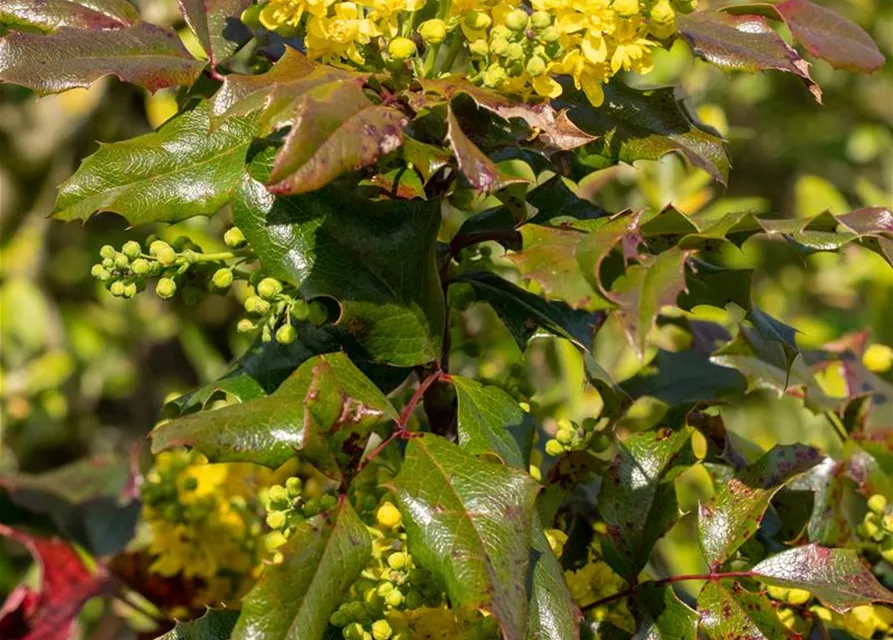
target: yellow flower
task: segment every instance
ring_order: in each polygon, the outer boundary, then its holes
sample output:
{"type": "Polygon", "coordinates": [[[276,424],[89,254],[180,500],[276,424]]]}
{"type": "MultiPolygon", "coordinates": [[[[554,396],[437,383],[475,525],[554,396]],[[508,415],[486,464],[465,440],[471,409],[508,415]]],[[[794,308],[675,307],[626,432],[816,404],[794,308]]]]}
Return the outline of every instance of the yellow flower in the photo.
{"type": "Polygon", "coordinates": [[[608,67],[605,63],[593,64],[589,62],[580,49],[571,49],[559,63],[555,64],[555,68],[558,73],[569,75],[573,78],[576,88],[583,90],[589,101],[593,106],[600,107],[604,100],[604,93],[601,85],[608,80],[610,76],[608,67]]]}
{"type": "Polygon", "coordinates": [[[626,71],[632,71],[642,74],[650,72],[653,67],[650,48],[657,45],[641,35],[640,30],[642,23],[640,19],[622,20],[613,34],[614,51],[611,56],[611,67],[612,73],[616,73],[622,69],[626,71]]]}
{"type": "Polygon", "coordinates": [[[357,3],[372,10],[367,16],[387,38],[392,38],[399,33],[400,13],[411,12],[421,9],[425,4],[424,0],[359,0],[357,3]]]}
{"type": "Polygon", "coordinates": [[[308,23],[306,42],[308,53],[312,58],[347,58],[359,65],[365,64],[365,59],[357,46],[369,44],[373,38],[380,36],[381,32],[372,21],[365,17],[355,2],[342,2],[334,6],[334,16],[323,16],[315,17],[308,23]]]}
{"type": "Polygon", "coordinates": [[[325,15],[335,0],[271,0],[260,12],[260,20],[265,28],[272,30],[282,25],[288,25],[294,27],[298,26],[305,12],[317,16],[325,15]]]}

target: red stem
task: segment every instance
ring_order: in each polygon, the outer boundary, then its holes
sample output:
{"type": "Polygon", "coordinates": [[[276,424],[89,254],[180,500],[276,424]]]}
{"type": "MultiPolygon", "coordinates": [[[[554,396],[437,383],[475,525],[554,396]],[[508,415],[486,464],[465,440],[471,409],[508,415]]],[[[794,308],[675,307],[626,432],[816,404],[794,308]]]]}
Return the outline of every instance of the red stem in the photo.
{"type": "Polygon", "coordinates": [[[750,578],[758,575],[751,571],[734,571],[732,572],[717,572],[705,574],[691,574],[672,576],[656,580],[648,581],[634,585],[627,589],[596,601],[582,608],[585,611],[621,599],[634,595],[643,584],[651,584],[658,586],[684,581],[699,580],[705,580],[712,581],[721,579],[736,578],[750,578]]]}

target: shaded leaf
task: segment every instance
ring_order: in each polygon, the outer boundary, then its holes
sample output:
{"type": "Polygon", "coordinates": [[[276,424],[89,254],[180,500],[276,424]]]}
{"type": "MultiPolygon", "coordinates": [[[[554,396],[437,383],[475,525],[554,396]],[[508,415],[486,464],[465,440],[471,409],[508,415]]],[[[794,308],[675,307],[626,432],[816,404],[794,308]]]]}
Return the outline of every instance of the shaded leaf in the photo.
{"type": "Polygon", "coordinates": [[[634,640],[696,640],[699,617],[697,613],[681,601],[669,585],[656,585],[646,581],[637,592],[633,607],[638,622],[634,640]]]}
{"type": "Polygon", "coordinates": [[[802,78],[817,101],[821,103],[821,89],[812,80],[808,72],[808,65],[793,48],[787,45],[763,17],[755,15],[733,15],[722,12],[694,12],[678,16],[679,32],[689,44],[696,55],[727,71],[737,71],[754,72],[769,69],[773,69],[790,73],[802,78]]]}
{"type": "Polygon", "coordinates": [[[694,166],[702,169],[724,185],[727,179],[730,165],[721,137],[698,126],[676,99],[672,88],[639,91],[616,81],[603,86],[605,97],[603,105],[593,110],[584,96],[575,97],[575,106],[569,113],[571,119],[585,132],[599,136],[599,140],[580,149],[583,158],[588,153],[596,153],[612,160],[631,163],[641,159],[655,160],[670,152],[679,152],[694,166]]]}
{"type": "Polygon", "coordinates": [[[58,539],[33,536],[0,524],[0,536],[14,540],[27,548],[40,570],[39,587],[36,591],[26,584],[21,584],[14,589],[0,609],[0,637],[22,640],[67,640],[73,635],[76,618],[82,606],[90,599],[108,590],[110,585],[109,575],[100,567],[92,574],[78,552],[68,543],[58,539]]]}
{"type": "Polygon", "coordinates": [[[373,361],[405,366],[427,363],[440,357],[445,318],[443,294],[437,269],[435,243],[440,221],[439,202],[418,200],[373,202],[333,189],[295,197],[273,197],[260,182],[246,177],[233,205],[234,221],[244,232],[268,274],[298,286],[305,297],[332,296],[342,308],[337,325],[357,341],[373,361]]]}
{"type": "Polygon", "coordinates": [[[5,0],[0,7],[0,24],[6,24],[14,28],[18,26],[32,27],[44,32],[52,31],[60,27],[70,27],[82,29],[114,29],[134,25],[139,19],[139,14],[127,0],[5,0]]]}
{"type": "Polygon", "coordinates": [[[396,418],[396,412],[385,396],[341,353],[316,356],[306,361],[270,396],[209,411],[188,415],[163,424],[152,432],[152,451],[157,452],[176,446],[191,446],[197,448],[213,462],[244,461],[276,468],[298,452],[323,472],[335,477],[344,469],[355,467],[366,446],[370,434],[377,427],[396,418]]]}
{"type": "Polygon", "coordinates": [[[580,624],[582,616],[569,591],[562,567],[551,548],[545,535],[539,516],[535,514],[532,531],[532,539],[527,580],[529,594],[527,640],[551,640],[559,638],[563,640],[577,640],[580,636],[580,624]]]}
{"type": "Polygon", "coordinates": [[[4,475],[0,480],[0,487],[7,491],[11,500],[24,509],[49,516],[62,534],[80,544],[97,556],[107,555],[122,550],[132,538],[140,511],[140,505],[129,492],[132,488],[131,465],[127,458],[106,454],[80,460],[41,474],[26,474],[4,475]]]}
{"type": "Polygon", "coordinates": [[[499,171],[494,162],[483,153],[463,132],[451,106],[447,107],[447,140],[456,158],[459,169],[474,189],[485,192],[489,192],[496,189],[499,182],[499,171]]]}
{"type": "Polygon", "coordinates": [[[453,606],[465,606],[490,612],[498,623],[506,640],[523,640],[528,617],[526,584],[518,577],[527,575],[535,497],[538,485],[527,473],[497,463],[483,461],[437,435],[423,434],[409,441],[401,471],[394,481],[394,487],[404,518],[408,539],[408,549],[421,564],[432,571],[449,596],[453,606]]]}
{"type": "Polygon", "coordinates": [[[279,194],[303,194],[322,188],[343,173],[373,165],[384,155],[400,147],[403,141],[403,129],[409,119],[396,108],[373,104],[366,96],[358,79],[315,86],[298,100],[293,116],[292,127],[278,156],[269,179],[269,191],[279,194]]]}
{"type": "Polygon", "coordinates": [[[706,561],[712,569],[716,569],[756,532],[773,495],[791,479],[813,467],[821,461],[821,456],[815,449],[801,444],[791,445],[777,445],[754,463],[725,480],[715,483],[715,494],[710,500],[699,506],[698,526],[699,540],[706,561]]]}
{"type": "Polygon", "coordinates": [[[434,175],[444,167],[448,166],[451,159],[450,153],[441,147],[423,143],[410,137],[404,137],[403,155],[406,162],[411,165],[419,174],[423,183],[427,183],[434,175]]]}
{"type": "Polygon", "coordinates": [[[797,330],[768,315],[758,308],[754,307],[749,310],[747,317],[767,343],[776,343],[780,347],[783,354],[786,367],[784,372],[788,375],[795,359],[800,353],[796,343],[797,330]]]}
{"type": "Polygon", "coordinates": [[[191,111],[185,112],[172,119],[155,132],[117,143],[102,145],[98,151],[84,161],[76,173],[61,185],[54,213],[55,217],[62,220],[87,220],[95,211],[108,211],[121,214],[133,225],[162,221],[173,222],[194,216],[213,214],[229,200],[244,175],[245,158],[253,133],[247,121],[233,118],[210,133],[209,106],[203,103],[191,111]]]}
{"type": "Polygon", "coordinates": [[[338,506],[321,515],[298,525],[286,544],[278,549],[284,556],[282,563],[266,567],[259,580],[243,600],[242,611],[232,635],[233,640],[246,640],[256,638],[275,640],[286,638],[297,640],[317,640],[322,637],[329,624],[329,618],[343,600],[343,596],[371,557],[371,539],[364,525],[343,495],[338,506]]]}
{"type": "Polygon", "coordinates": [[[472,287],[478,300],[489,303],[509,329],[519,347],[524,350],[530,338],[539,327],[575,343],[581,350],[591,351],[594,334],[604,319],[604,314],[573,309],[561,301],[548,301],[513,284],[495,274],[487,272],[463,273],[454,281],[468,283],[472,287]]]}
{"type": "Polygon", "coordinates": [[[775,610],[765,595],[748,591],[736,582],[729,587],[724,582],[712,581],[706,584],[697,599],[701,628],[710,640],[727,640],[736,636],[756,640],[778,640],[799,638],[781,622],[775,610]]]}
{"type": "Polygon", "coordinates": [[[746,379],[734,369],[713,364],[707,357],[694,351],[672,352],[660,350],[654,360],[634,376],[621,383],[622,389],[633,398],[645,396],[654,397],[670,405],[686,404],[704,401],[712,401],[741,394],[746,389],[746,379]]]}
{"type": "Polygon", "coordinates": [[[763,582],[783,587],[807,590],[820,599],[827,607],[842,613],[856,606],[876,602],[893,604],[893,594],[879,583],[854,549],[833,549],[811,544],[781,552],[763,560],[750,570],[763,582]]]}
{"type": "Polygon", "coordinates": [[[251,0],[178,0],[181,11],[187,23],[208,55],[212,66],[232,55],[239,47],[239,43],[232,37],[226,37],[230,31],[238,32],[242,26],[239,20],[240,13],[251,4],[251,0]]]}
{"type": "Polygon", "coordinates": [[[535,428],[533,417],[521,409],[517,401],[498,387],[482,384],[475,380],[458,376],[450,376],[450,381],[455,389],[458,403],[458,412],[457,416],[459,445],[464,449],[476,455],[490,453],[500,457],[504,463],[526,471],[535,428]]]}
{"type": "Polygon", "coordinates": [[[157,640],[228,640],[239,617],[239,610],[209,609],[199,618],[186,622],[178,622],[172,630],[159,637],[157,640]]]}
{"type": "Polygon", "coordinates": [[[161,88],[191,85],[198,77],[204,65],[190,56],[174,31],[143,22],[138,22],[132,26],[102,30],[83,30],[62,26],[50,35],[37,35],[26,33],[12,33],[0,39],[0,80],[25,86],[42,95],[59,92],[78,87],[88,87],[96,80],[107,75],[114,75],[123,81],[143,87],[153,92],[161,88]]]}
{"type": "Polygon", "coordinates": [[[674,429],[662,427],[652,431],[632,434],[625,440],[618,443],[619,452],[604,477],[598,500],[601,517],[607,524],[607,531],[603,545],[604,559],[614,570],[628,581],[632,581],[648,561],[653,546],[679,516],[674,483],[674,479],[695,461],[690,443],[691,428],[674,429]]]}

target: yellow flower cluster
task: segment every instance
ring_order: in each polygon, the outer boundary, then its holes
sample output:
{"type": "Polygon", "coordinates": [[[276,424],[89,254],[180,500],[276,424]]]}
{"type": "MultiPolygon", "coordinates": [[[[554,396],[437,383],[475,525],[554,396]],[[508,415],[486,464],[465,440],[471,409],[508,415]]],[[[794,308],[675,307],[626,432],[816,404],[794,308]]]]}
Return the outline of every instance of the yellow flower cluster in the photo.
{"type": "Polygon", "coordinates": [[[142,521],[148,541],[146,551],[155,559],[149,570],[166,577],[181,576],[186,579],[198,579],[205,587],[195,596],[194,605],[215,605],[236,597],[243,591],[258,570],[263,549],[258,543],[262,534],[262,516],[255,499],[260,488],[270,484],[272,472],[254,465],[236,463],[210,464],[200,453],[173,450],[159,454],[152,469],[147,474],[141,491],[143,502],[142,521]]]}
{"type": "MultiPolygon", "coordinates": [[[[456,73],[467,75],[474,82],[506,93],[554,98],[563,92],[557,78],[567,75],[596,107],[603,102],[602,85],[620,71],[647,73],[652,67],[652,50],[676,32],[676,13],[691,11],[696,0],[457,0],[440,0],[439,17],[420,21],[415,14],[425,4],[423,0],[359,0],[351,3],[332,0],[270,0],[264,5],[254,8],[257,22],[266,28],[290,34],[303,31],[307,53],[311,58],[373,70],[386,63],[403,62],[411,58],[415,73],[427,77],[456,73]]],[[[253,14],[242,18],[250,23],[253,14]]]]}
{"type": "MultiPolygon", "coordinates": [[[[593,556],[589,563],[578,570],[574,571],[569,570],[565,572],[565,578],[572,596],[576,602],[581,608],[585,608],[602,599],[623,591],[627,586],[623,579],[610,568],[605,562],[598,560],[593,556]]],[[[587,612],[588,616],[597,621],[609,621],[616,627],[634,632],[635,628],[634,620],[625,602],[621,600],[612,602],[606,606],[598,606],[591,609],[587,612]]]]}

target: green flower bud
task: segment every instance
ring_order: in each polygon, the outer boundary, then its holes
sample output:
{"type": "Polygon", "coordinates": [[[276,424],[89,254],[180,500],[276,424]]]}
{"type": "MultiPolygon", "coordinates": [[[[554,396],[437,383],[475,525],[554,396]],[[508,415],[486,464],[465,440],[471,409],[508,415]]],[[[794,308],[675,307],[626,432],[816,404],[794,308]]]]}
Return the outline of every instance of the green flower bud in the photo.
{"type": "Polygon", "coordinates": [[[465,25],[474,30],[483,30],[488,28],[492,22],[490,16],[483,12],[472,10],[465,13],[464,20],[465,25]]]}
{"type": "Polygon", "coordinates": [[[349,622],[346,615],[340,611],[335,611],[330,617],[329,621],[331,625],[338,627],[342,627],[346,626],[349,622]]]}
{"type": "Polygon", "coordinates": [[[372,637],[376,640],[388,640],[391,638],[393,631],[389,623],[383,619],[373,622],[371,629],[372,637]]]}
{"type": "Polygon", "coordinates": [[[265,541],[265,545],[268,550],[274,550],[280,547],[286,543],[287,539],[283,533],[277,529],[267,534],[265,541]]]}
{"type": "Polygon", "coordinates": [[[506,71],[502,66],[494,64],[489,66],[485,71],[482,78],[485,86],[490,88],[497,89],[502,86],[508,77],[506,71]]]}
{"type": "Polygon", "coordinates": [[[489,51],[489,47],[486,40],[482,39],[479,39],[469,44],[469,51],[474,55],[483,57],[488,55],[489,51]]]}
{"type": "Polygon", "coordinates": [[[285,524],[287,519],[285,513],[281,511],[272,511],[267,515],[266,520],[267,525],[272,529],[281,529],[285,524]]]}
{"type": "Polygon", "coordinates": [[[298,299],[291,305],[291,313],[294,318],[299,321],[307,320],[309,313],[309,306],[307,302],[302,299],[298,299]]]}
{"type": "Polygon", "coordinates": [[[697,8],[698,4],[698,0],[674,0],[675,8],[680,12],[685,14],[689,13],[693,11],[697,8]]]}
{"type": "Polygon", "coordinates": [[[161,240],[153,240],[149,246],[149,254],[154,257],[157,257],[161,251],[171,248],[169,244],[161,240]]]}
{"type": "Polygon", "coordinates": [[[245,244],[246,240],[241,230],[237,227],[232,227],[226,231],[223,237],[226,246],[232,248],[238,248],[245,244]]]}
{"type": "Polygon", "coordinates": [[[253,29],[259,28],[261,25],[259,17],[262,9],[261,5],[251,5],[241,13],[240,20],[245,24],[253,29]]]}
{"type": "Polygon", "coordinates": [[[129,266],[129,260],[127,256],[123,253],[117,252],[114,258],[114,263],[116,268],[123,270],[127,269],[129,266]]]}
{"type": "Polygon", "coordinates": [[[418,32],[421,37],[426,44],[435,45],[440,44],[446,38],[447,30],[446,24],[443,20],[437,19],[431,19],[423,22],[419,25],[418,32]]]}
{"type": "Polygon", "coordinates": [[[294,327],[290,324],[284,324],[277,329],[275,336],[276,340],[279,344],[286,345],[292,344],[297,339],[297,333],[294,327]]]}
{"type": "Polygon", "coordinates": [[[125,286],[124,282],[120,281],[115,281],[110,284],[109,288],[109,292],[114,296],[119,297],[123,297],[125,290],[125,286]]]}
{"type": "Polygon", "coordinates": [[[509,41],[504,38],[493,38],[490,45],[490,50],[494,55],[501,56],[505,54],[509,46],[509,41]]]}
{"type": "Polygon", "coordinates": [[[889,534],[893,534],[893,513],[886,513],[882,518],[881,526],[885,532],[889,534]]]}
{"type": "Polygon", "coordinates": [[[270,308],[270,303],[258,296],[250,296],[245,301],[243,305],[245,309],[249,314],[260,315],[262,316],[268,312],[270,308]]]}
{"type": "Polygon", "coordinates": [[[113,259],[117,252],[113,246],[109,245],[103,245],[100,250],[100,256],[105,259],[113,259]]]}
{"type": "Polygon", "coordinates": [[[322,302],[314,300],[309,303],[308,316],[309,321],[315,326],[321,326],[327,322],[328,318],[328,309],[322,302]]]}
{"type": "Polygon", "coordinates": [[[671,4],[668,0],[659,0],[651,9],[649,13],[649,18],[656,23],[663,25],[667,25],[673,23],[675,19],[675,12],[671,4]]]}
{"type": "Polygon", "coordinates": [[[882,545],[881,548],[881,557],[889,563],[893,564],[893,537],[888,537],[882,545]]]}
{"type": "Polygon", "coordinates": [[[596,433],[590,441],[589,446],[592,451],[599,453],[606,451],[611,445],[611,438],[607,435],[603,433],[596,433]]]}
{"type": "Polygon", "coordinates": [[[106,282],[111,278],[111,274],[109,273],[107,269],[100,264],[94,264],[91,269],[91,275],[95,278],[102,282],[106,282]]]}
{"type": "Polygon", "coordinates": [[[540,35],[540,39],[544,42],[549,43],[556,43],[560,39],[561,33],[557,27],[551,26],[543,30],[540,35]]]}
{"type": "Polygon", "coordinates": [[[214,287],[221,290],[226,290],[232,285],[233,279],[233,271],[229,268],[220,268],[212,276],[211,282],[214,287]]]}
{"type": "Polygon", "coordinates": [[[546,63],[540,56],[533,56],[527,61],[526,69],[529,74],[533,76],[538,76],[544,74],[547,68],[546,63]]]}
{"type": "Polygon", "coordinates": [[[331,494],[324,494],[320,499],[320,506],[323,511],[327,510],[335,506],[338,502],[338,498],[331,494]]]}
{"type": "Polygon", "coordinates": [[[122,252],[128,259],[133,260],[139,258],[142,253],[141,247],[139,243],[131,240],[126,242],[122,247],[122,252]]]}
{"type": "Polygon", "coordinates": [[[309,518],[319,514],[321,511],[320,505],[318,500],[314,499],[310,499],[305,502],[302,507],[303,515],[309,518]]]}
{"type": "Polygon", "coordinates": [[[177,522],[182,520],[183,514],[183,510],[181,505],[177,503],[169,503],[163,508],[162,513],[163,518],[170,522],[177,522]]]}
{"type": "Polygon", "coordinates": [[[165,266],[169,266],[173,265],[177,258],[177,253],[172,247],[168,246],[160,250],[156,256],[156,258],[161,265],[165,266]]]}
{"type": "Polygon", "coordinates": [[[506,53],[506,57],[514,61],[518,61],[523,60],[525,56],[525,52],[523,46],[518,43],[511,43],[508,47],[506,53]]]}
{"type": "Polygon", "coordinates": [[[878,515],[883,515],[887,507],[887,498],[881,494],[875,494],[870,497],[867,502],[868,509],[872,512],[878,515]]]}
{"type": "Polygon", "coordinates": [[[611,7],[619,17],[627,18],[635,16],[639,14],[640,7],[639,6],[639,0],[614,0],[611,7]]]}
{"type": "Polygon", "coordinates": [[[548,455],[555,456],[559,456],[565,452],[565,447],[561,443],[554,439],[551,439],[546,442],[545,446],[545,450],[548,455]]]}
{"type": "Polygon", "coordinates": [[[173,279],[165,277],[159,279],[156,285],[155,292],[161,299],[166,300],[173,298],[177,290],[176,282],[173,279]]]}
{"type": "Polygon", "coordinates": [[[544,29],[552,25],[552,15],[545,11],[535,11],[530,17],[531,26],[535,29],[539,30],[544,29]]]}
{"type": "Polygon", "coordinates": [[[191,475],[186,477],[183,481],[182,486],[184,490],[189,491],[194,491],[198,486],[198,479],[191,475]]]}
{"type": "Polygon", "coordinates": [[[877,515],[872,513],[867,513],[862,523],[867,537],[872,539],[882,534],[880,525],[880,521],[877,515]]]}
{"type": "Polygon", "coordinates": [[[342,629],[342,634],[345,640],[363,640],[364,631],[362,625],[357,622],[353,622],[342,629]]]}
{"type": "Polygon", "coordinates": [[[496,38],[509,39],[516,37],[516,34],[512,32],[513,31],[503,25],[496,25],[491,29],[489,33],[491,40],[496,38]]]}
{"type": "Polygon", "coordinates": [[[556,440],[561,443],[566,445],[572,441],[574,437],[574,433],[570,429],[566,429],[562,428],[557,431],[556,436],[556,440]]]}
{"type": "Polygon", "coordinates": [[[303,487],[301,478],[297,477],[291,477],[286,480],[285,487],[289,496],[295,498],[301,495],[303,487]]]}
{"type": "Polygon", "coordinates": [[[115,268],[114,261],[115,260],[108,258],[106,258],[102,260],[101,264],[105,269],[110,270],[115,268]]]}
{"type": "Polygon", "coordinates": [[[142,276],[148,274],[150,270],[150,265],[148,261],[142,258],[137,258],[130,264],[131,272],[135,275],[142,276]]]}
{"type": "Polygon", "coordinates": [[[258,295],[265,300],[271,301],[283,290],[283,286],[277,279],[268,277],[261,280],[258,284],[256,288],[258,295]]]}
{"type": "Polygon", "coordinates": [[[505,17],[505,26],[514,31],[522,31],[527,28],[528,22],[528,15],[523,9],[515,9],[505,17]]]}
{"type": "Polygon", "coordinates": [[[377,595],[383,598],[386,598],[388,594],[392,592],[396,587],[390,581],[385,581],[378,584],[376,591],[377,595]]]}
{"type": "Polygon", "coordinates": [[[138,293],[137,285],[132,282],[125,285],[123,295],[124,298],[132,298],[138,293]]]}
{"type": "Polygon", "coordinates": [[[405,608],[410,610],[420,608],[424,603],[424,598],[418,589],[413,588],[408,591],[405,597],[404,602],[405,608]]]}
{"type": "Polygon", "coordinates": [[[246,318],[242,318],[237,324],[237,331],[240,333],[249,333],[253,331],[257,328],[255,324],[250,320],[246,318]]]}
{"type": "Polygon", "coordinates": [[[404,37],[396,37],[388,43],[388,53],[393,60],[404,60],[416,54],[417,50],[415,43],[411,39],[404,37]]]}

